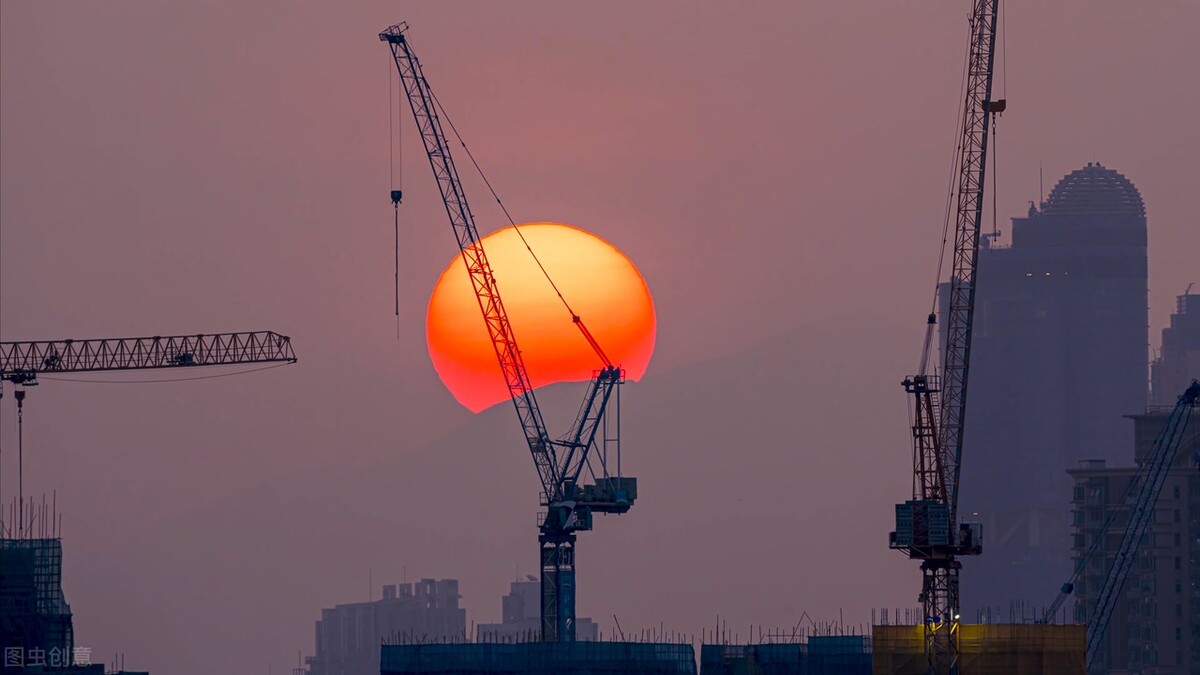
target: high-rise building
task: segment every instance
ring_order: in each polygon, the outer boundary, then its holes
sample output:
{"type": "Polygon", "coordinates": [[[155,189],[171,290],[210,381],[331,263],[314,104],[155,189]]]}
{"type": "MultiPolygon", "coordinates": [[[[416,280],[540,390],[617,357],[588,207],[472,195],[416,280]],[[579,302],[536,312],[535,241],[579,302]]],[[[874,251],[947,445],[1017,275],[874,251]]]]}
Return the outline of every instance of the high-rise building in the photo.
{"type": "Polygon", "coordinates": [[[1176,310],[1170,318],[1170,325],[1162,330],[1161,348],[1158,356],[1151,364],[1151,385],[1152,405],[1170,408],[1174,405],[1177,397],[1185,390],[1192,380],[1200,378],[1200,293],[1190,293],[1192,286],[1190,285],[1184,294],[1177,297],[1176,310]]]}
{"type": "MultiPolygon", "coordinates": [[[[962,520],[983,523],[984,548],[982,556],[963,561],[962,601],[966,616],[983,621],[1012,620],[1013,602],[1048,604],[1070,572],[1070,478],[1065,471],[1084,459],[1117,460],[1127,445],[1124,416],[1144,411],[1147,400],[1148,358],[1147,227],[1145,205],[1136,187],[1125,176],[1096,162],[1063,176],[1040,206],[1031,204],[1027,215],[1012,219],[1010,238],[984,235],[979,260],[960,496],[962,520]]],[[[947,293],[943,286],[943,327],[947,293]]]]}
{"type": "MultiPolygon", "coordinates": [[[[1117,603],[1113,609],[1094,673],[1153,673],[1157,675],[1200,675],[1200,470],[1200,426],[1194,420],[1184,431],[1177,454],[1154,508],[1153,517],[1117,603]]],[[[1074,587],[1074,620],[1084,624],[1113,565],[1115,553],[1129,519],[1130,503],[1123,497],[1138,468],[1131,466],[1114,467],[1103,460],[1081,461],[1079,468],[1069,471],[1073,481],[1073,554],[1077,563],[1100,538],[1103,554],[1092,558],[1074,587]]],[[[1160,408],[1133,417],[1135,433],[1135,463],[1140,466],[1147,461],[1169,413],[1160,408]]]]}
{"type": "Polygon", "coordinates": [[[423,579],[417,582],[383,586],[382,598],[376,601],[345,604],[322,610],[321,619],[316,622],[316,641],[315,656],[307,658],[307,675],[377,675],[380,671],[380,646],[385,642],[404,643],[466,642],[466,610],[459,607],[460,593],[457,579],[423,579]]]}

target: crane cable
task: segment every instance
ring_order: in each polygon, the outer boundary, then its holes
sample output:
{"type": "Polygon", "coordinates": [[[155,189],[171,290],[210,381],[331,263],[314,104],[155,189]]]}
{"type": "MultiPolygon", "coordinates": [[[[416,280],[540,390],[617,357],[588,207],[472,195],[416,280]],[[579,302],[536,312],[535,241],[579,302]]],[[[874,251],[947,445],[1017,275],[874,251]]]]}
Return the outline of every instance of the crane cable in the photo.
{"type": "Polygon", "coordinates": [[[559,299],[572,317],[573,322],[579,325],[588,339],[606,361],[607,359],[594,340],[583,326],[582,321],[570,305],[559,288],[534,251],[517,224],[505,206],[446,111],[435,93],[430,89],[433,100],[441,114],[446,120],[455,136],[507,219],[530,254],[559,299]]]}
{"type": "Polygon", "coordinates": [[[107,379],[103,380],[99,379],[69,378],[50,376],[41,373],[37,374],[39,380],[75,383],[100,384],[131,384],[179,382],[212,379],[248,374],[285,366],[292,364],[285,362],[231,372],[203,376],[148,379],[129,379],[119,380],[107,379]]]}
{"type": "MultiPolygon", "coordinates": [[[[961,114],[956,111],[955,132],[952,150],[951,169],[944,212],[943,229],[929,317],[935,318],[938,310],[939,290],[946,257],[952,211],[955,207],[956,183],[960,166],[962,130],[964,121],[961,114]]],[[[928,322],[917,374],[925,375],[932,342],[933,322],[928,322]]],[[[964,100],[970,57],[970,45],[968,44],[963,54],[960,81],[959,101],[964,100]]],[[[935,364],[935,375],[938,368],[935,364]]]]}
{"type": "MultiPolygon", "coordinates": [[[[997,207],[998,201],[998,161],[997,120],[1001,113],[992,114],[991,122],[992,140],[991,152],[993,163],[992,171],[993,179],[993,188],[992,192],[993,198],[993,242],[999,238],[997,207]]],[[[1007,53],[1006,42],[1007,38],[1006,21],[1007,12],[1000,16],[1001,25],[1000,29],[1001,41],[1001,95],[998,100],[1007,100],[1007,70],[1006,61],[1007,53]]]]}
{"type": "MultiPolygon", "coordinates": [[[[400,94],[394,91],[392,71],[392,63],[388,62],[388,108],[389,144],[388,152],[389,172],[389,183],[394,211],[394,306],[397,340],[400,336],[399,279],[399,208],[403,185],[403,165],[402,122],[399,118],[402,113],[397,113],[395,103],[400,94]]],[[[402,104],[398,109],[403,110],[402,104]]]]}
{"type": "Polygon", "coordinates": [[[560,300],[571,315],[574,320],[577,316],[520,230],[520,228],[510,214],[460,134],[436,95],[430,89],[433,100],[441,114],[446,120],[454,134],[475,168],[504,214],[510,224],[516,231],[519,237],[560,300]]]}

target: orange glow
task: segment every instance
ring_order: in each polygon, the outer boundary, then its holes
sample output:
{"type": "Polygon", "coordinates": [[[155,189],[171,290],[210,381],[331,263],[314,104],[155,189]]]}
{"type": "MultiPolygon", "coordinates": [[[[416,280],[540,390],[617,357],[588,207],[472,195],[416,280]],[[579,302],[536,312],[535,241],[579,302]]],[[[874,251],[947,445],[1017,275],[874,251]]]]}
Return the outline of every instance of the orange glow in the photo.
{"type": "MultiPolygon", "coordinates": [[[[655,345],[656,319],[651,296],[643,278],[630,260],[608,242],[578,228],[556,223],[521,224],[520,230],[557,286],[615,365],[623,366],[630,381],[642,378],[655,345]]],[[[482,241],[528,372],[534,387],[560,382],[591,380],[594,371],[604,365],[592,350],[512,226],[485,236],[482,241]]],[[[510,397],[461,256],[455,256],[442,274],[432,294],[427,313],[427,342],[430,355],[441,380],[460,403],[475,413],[510,397]]]]}

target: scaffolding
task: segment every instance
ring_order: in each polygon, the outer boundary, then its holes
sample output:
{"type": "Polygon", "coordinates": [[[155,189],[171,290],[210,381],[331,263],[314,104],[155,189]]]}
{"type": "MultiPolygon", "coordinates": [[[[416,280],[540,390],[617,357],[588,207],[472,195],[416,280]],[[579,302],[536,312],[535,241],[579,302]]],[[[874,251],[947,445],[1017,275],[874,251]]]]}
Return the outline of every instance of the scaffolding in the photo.
{"type": "MultiPolygon", "coordinates": [[[[1049,624],[968,624],[959,626],[960,670],[977,675],[1084,675],[1086,670],[1085,626],[1080,624],[1061,625],[1049,624]]],[[[904,626],[873,626],[873,672],[877,675],[925,675],[928,667],[925,659],[923,626],[917,625],[904,626]]]]}
{"type": "Polygon", "coordinates": [[[530,642],[513,644],[486,643],[382,645],[380,675],[442,674],[469,675],[696,675],[695,652],[691,644],[611,642],[530,642]]]}
{"type": "Polygon", "coordinates": [[[61,540],[56,538],[0,539],[0,643],[5,647],[42,650],[46,653],[69,654],[73,653],[73,628],[71,612],[61,589],[61,569],[62,553],[61,540]]]}
{"type": "Polygon", "coordinates": [[[791,642],[748,645],[703,645],[701,651],[701,664],[700,675],[872,675],[871,639],[864,636],[811,636],[806,642],[791,642]]]}

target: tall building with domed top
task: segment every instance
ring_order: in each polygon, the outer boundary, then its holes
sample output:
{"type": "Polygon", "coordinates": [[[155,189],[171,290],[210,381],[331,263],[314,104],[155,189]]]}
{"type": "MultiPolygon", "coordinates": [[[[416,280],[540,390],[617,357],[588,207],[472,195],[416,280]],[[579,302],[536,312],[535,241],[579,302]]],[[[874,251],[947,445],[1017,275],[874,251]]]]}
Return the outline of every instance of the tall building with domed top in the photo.
{"type": "Polygon", "coordinates": [[[1125,416],[1143,413],[1147,405],[1148,349],[1147,222],[1145,204],[1133,183],[1121,173],[1097,163],[1091,163],[1064,176],[1040,205],[1031,204],[1027,215],[1013,219],[1010,233],[985,237],[979,256],[974,329],[963,454],[960,513],[964,521],[983,522],[984,550],[980,557],[964,561],[962,601],[966,616],[984,621],[1032,618],[1038,608],[1049,604],[1071,572],[1071,470],[1082,460],[1104,460],[1120,464],[1129,453],[1133,431],[1125,416]]]}

